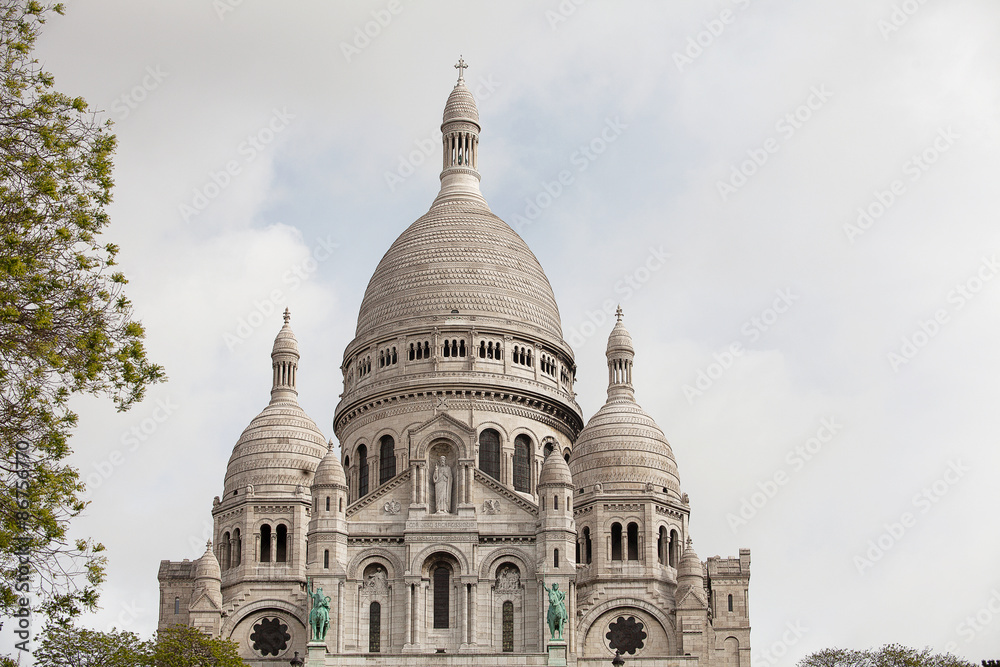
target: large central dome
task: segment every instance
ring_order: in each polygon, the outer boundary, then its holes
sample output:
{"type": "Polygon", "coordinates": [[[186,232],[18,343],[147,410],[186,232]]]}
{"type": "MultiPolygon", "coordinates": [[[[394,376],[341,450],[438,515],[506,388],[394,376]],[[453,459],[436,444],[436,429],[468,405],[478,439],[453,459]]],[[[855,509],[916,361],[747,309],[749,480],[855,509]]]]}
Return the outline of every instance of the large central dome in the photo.
{"type": "Polygon", "coordinates": [[[538,261],[519,235],[485,206],[475,201],[450,200],[436,202],[429,212],[410,225],[393,243],[374,272],[361,304],[356,334],[360,338],[387,325],[397,325],[434,316],[465,319],[470,317],[503,318],[535,327],[558,341],[562,338],[561,321],[552,289],[538,261]]]}
{"type": "Polygon", "coordinates": [[[371,277],[360,307],[354,340],[346,347],[342,367],[345,390],[335,412],[335,431],[342,440],[370,419],[370,412],[387,401],[451,397],[477,401],[475,410],[482,410],[481,402],[506,401],[502,410],[509,411],[513,402],[572,439],[583,426],[582,414],[573,392],[576,368],[572,349],[564,339],[556,298],[541,265],[520,235],[491,211],[480,190],[479,155],[480,120],[474,97],[460,74],[443,112],[441,186],[428,211],[405,229],[387,250],[371,277]]]}

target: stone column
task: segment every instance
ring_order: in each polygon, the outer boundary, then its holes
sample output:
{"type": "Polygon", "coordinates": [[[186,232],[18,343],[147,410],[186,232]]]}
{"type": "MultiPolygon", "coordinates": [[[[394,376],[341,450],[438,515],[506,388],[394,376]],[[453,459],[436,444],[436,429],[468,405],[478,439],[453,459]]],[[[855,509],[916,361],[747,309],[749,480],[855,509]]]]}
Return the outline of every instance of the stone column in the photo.
{"type": "Polygon", "coordinates": [[[470,638],[469,643],[474,645],[478,643],[477,628],[477,611],[478,607],[477,588],[477,583],[471,583],[470,606],[470,638]]]}
{"type": "Polygon", "coordinates": [[[410,470],[410,504],[416,504],[417,500],[417,477],[416,462],[411,461],[409,466],[410,470]]]}
{"type": "Polygon", "coordinates": [[[425,643],[426,613],[427,603],[426,601],[429,582],[426,580],[422,580],[419,589],[417,603],[418,611],[416,615],[417,625],[417,642],[421,647],[425,643]]]}
{"type": "Polygon", "coordinates": [[[406,584],[405,632],[405,644],[409,646],[412,642],[413,606],[413,584],[406,584]]]}
{"type": "Polygon", "coordinates": [[[343,580],[338,583],[338,608],[337,629],[336,646],[338,654],[343,653],[344,639],[344,619],[346,586],[343,580]]]}

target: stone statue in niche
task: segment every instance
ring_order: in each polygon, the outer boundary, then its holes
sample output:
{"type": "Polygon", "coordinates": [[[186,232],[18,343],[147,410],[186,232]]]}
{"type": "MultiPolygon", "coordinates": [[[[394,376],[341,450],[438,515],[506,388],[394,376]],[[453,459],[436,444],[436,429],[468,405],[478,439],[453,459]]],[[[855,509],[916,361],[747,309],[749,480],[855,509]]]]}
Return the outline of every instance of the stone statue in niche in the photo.
{"type": "Polygon", "coordinates": [[[441,455],[435,468],[433,474],[433,480],[435,492],[435,514],[450,514],[452,483],[452,472],[450,468],[447,464],[446,457],[441,455]]]}

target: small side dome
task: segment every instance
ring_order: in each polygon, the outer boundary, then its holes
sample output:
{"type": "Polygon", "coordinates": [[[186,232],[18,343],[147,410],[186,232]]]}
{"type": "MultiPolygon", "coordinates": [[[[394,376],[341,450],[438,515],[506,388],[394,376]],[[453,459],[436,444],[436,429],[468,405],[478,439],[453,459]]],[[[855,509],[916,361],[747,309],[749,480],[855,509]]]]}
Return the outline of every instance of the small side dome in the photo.
{"type": "Polygon", "coordinates": [[[206,552],[197,560],[194,570],[194,576],[195,580],[202,579],[209,579],[216,580],[221,582],[221,567],[212,549],[212,542],[209,540],[206,545],[206,552]]]}
{"type": "Polygon", "coordinates": [[[562,486],[572,488],[573,484],[572,475],[568,465],[559,452],[555,448],[544,460],[540,473],[537,485],[539,488],[549,486],[562,486]]]}
{"type": "Polygon", "coordinates": [[[326,455],[322,460],[316,470],[312,486],[315,488],[321,486],[330,486],[346,488],[347,484],[345,472],[337,454],[334,450],[331,441],[328,445],[329,449],[326,455]]]}
{"type": "Polygon", "coordinates": [[[704,574],[703,567],[700,559],[689,543],[685,550],[678,567],[678,584],[702,585],[704,574]]]}

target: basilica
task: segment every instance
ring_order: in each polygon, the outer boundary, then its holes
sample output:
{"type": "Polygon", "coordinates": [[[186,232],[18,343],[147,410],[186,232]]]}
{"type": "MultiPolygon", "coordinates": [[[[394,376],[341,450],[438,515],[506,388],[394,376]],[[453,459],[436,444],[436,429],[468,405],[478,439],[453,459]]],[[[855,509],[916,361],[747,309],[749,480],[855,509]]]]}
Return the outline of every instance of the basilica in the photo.
{"type": "Polygon", "coordinates": [[[637,403],[632,383],[636,350],[620,309],[606,348],[608,387],[606,403],[587,422],[575,398],[576,359],[563,334],[558,307],[543,269],[522,238],[492,212],[480,191],[479,114],[458,62],[459,77],[443,109],[441,186],[428,211],[399,234],[375,269],[360,305],[355,336],[342,355],[343,392],[332,416],[338,446],[328,441],[297,402],[298,348],[287,309],[271,353],[272,383],[269,402],[244,430],[232,450],[221,494],[213,500],[214,536],[201,559],[159,563],[159,628],[181,623],[236,642],[249,665],[359,666],[363,664],[441,666],[606,665],[616,656],[651,667],[750,667],[749,549],[732,558],[698,558],[689,531],[690,507],[670,444],[657,424],[637,403]],[[566,621],[557,636],[546,621],[553,589],[563,596],[566,621]],[[322,603],[324,626],[309,616],[322,603]]]}

